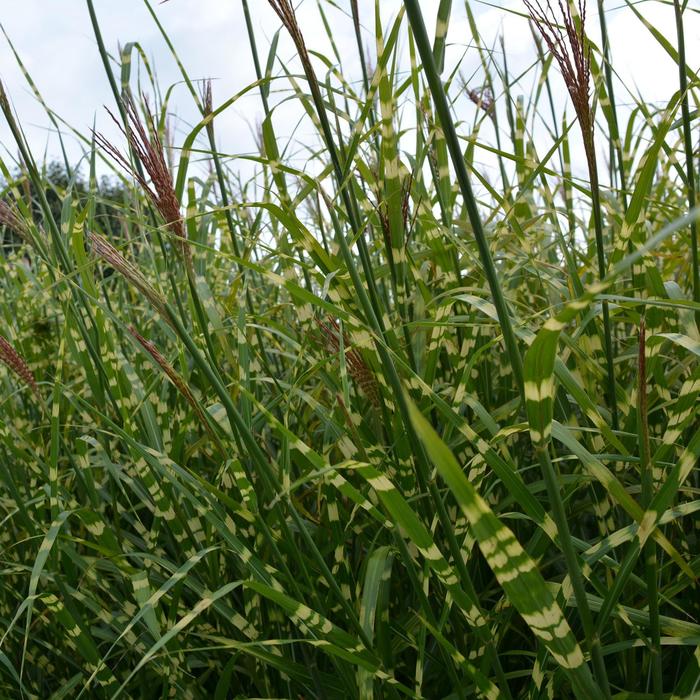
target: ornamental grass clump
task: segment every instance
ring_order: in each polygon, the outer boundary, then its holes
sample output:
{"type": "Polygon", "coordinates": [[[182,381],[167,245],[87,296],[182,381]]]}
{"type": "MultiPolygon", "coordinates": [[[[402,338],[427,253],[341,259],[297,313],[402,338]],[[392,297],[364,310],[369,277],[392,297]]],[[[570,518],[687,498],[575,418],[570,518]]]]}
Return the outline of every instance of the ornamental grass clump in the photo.
{"type": "MultiPolygon", "coordinates": [[[[689,107],[700,102],[700,87],[679,48],[677,62],[686,86],[668,85],[668,103],[645,102],[633,88],[613,119],[612,90],[592,95],[598,49],[584,36],[585,6],[536,0],[515,17],[523,36],[536,35],[532,63],[514,66],[508,37],[483,36],[479,3],[427,2],[404,0],[396,14],[387,2],[307,3],[241,1],[255,82],[227,89],[222,81],[213,107],[209,81],[193,77],[166,30],[180,3],[145,3],[179,73],[173,85],[158,85],[137,26],[117,53],[104,44],[94,0],[84,0],[130,154],[85,133],[73,163],[72,131],[60,125],[70,176],[49,181],[50,166],[37,164],[2,91],[0,105],[20,151],[17,163],[0,152],[2,230],[14,230],[23,216],[37,253],[24,265],[11,237],[0,255],[0,323],[7,338],[22,338],[21,355],[0,339],[0,482],[0,698],[209,699],[235,698],[593,700],[692,700],[699,690],[700,363],[689,230],[696,219],[686,135],[695,127],[689,107]],[[238,154],[224,120],[255,111],[259,99],[260,133],[238,154]],[[173,121],[173,167],[155,133],[162,114],[195,114],[195,122],[173,121]],[[575,167],[570,99],[574,100],[590,167],[575,167]],[[122,103],[122,94],[154,94],[151,110],[122,103]],[[605,354],[607,326],[615,337],[614,377],[605,354]],[[595,149],[606,141],[620,156],[595,162],[595,149]],[[42,411],[37,407],[28,367],[41,379],[42,411]],[[113,188],[99,185],[103,168],[118,177],[113,188]],[[567,88],[558,100],[559,64],[567,88]]],[[[649,24],[644,3],[613,9],[636,23],[672,57],[673,40],[649,24]]],[[[224,15],[197,44],[236,32],[224,15]]],[[[673,2],[680,23],[692,9],[673,2]]],[[[627,88],[610,69],[618,97],[627,88]]],[[[28,82],[38,97],[43,75],[28,82]]]]}

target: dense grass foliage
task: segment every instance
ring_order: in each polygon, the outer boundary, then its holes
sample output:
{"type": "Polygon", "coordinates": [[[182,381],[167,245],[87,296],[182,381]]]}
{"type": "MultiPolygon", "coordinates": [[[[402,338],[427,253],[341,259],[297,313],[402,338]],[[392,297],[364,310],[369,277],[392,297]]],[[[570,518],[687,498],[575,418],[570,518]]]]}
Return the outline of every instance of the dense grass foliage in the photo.
{"type": "MultiPolygon", "coordinates": [[[[618,108],[608,44],[596,45],[585,34],[584,2],[552,7],[523,2],[540,60],[527,68],[508,66],[507,44],[490,51],[467,4],[472,36],[451,37],[449,0],[440,2],[436,36],[428,36],[419,1],[410,0],[396,17],[369,3],[320,1],[317,12],[342,17],[358,34],[360,76],[343,73],[341,56],[319,56],[287,0],[270,0],[283,25],[263,54],[252,33],[257,3],[243,2],[258,81],[241,92],[259,94],[264,114],[251,182],[240,179],[237,162],[217,151],[216,117],[238,101],[181,75],[202,119],[180,143],[169,142],[166,103],[133,42],[112,58],[101,40],[99,18],[88,0],[92,26],[114,94],[113,112],[124,138],[112,144],[98,134],[80,134],[89,165],[84,185],[67,159],[68,179],[57,183],[33,157],[5,92],[0,99],[21,163],[5,162],[0,221],[13,244],[0,259],[1,314],[0,533],[0,696],[34,698],[606,698],[700,698],[700,470],[700,350],[696,196],[699,81],[683,50],[684,16],[698,9],[675,0],[678,36],[650,33],[679,65],[667,104],[618,108]],[[301,170],[292,144],[278,135],[277,104],[298,104],[309,162],[301,170]],[[445,67],[446,40],[467,43],[482,69],[465,85],[458,66],[445,67]],[[96,163],[106,163],[122,181],[116,198],[98,186],[96,163]],[[287,65],[277,57],[278,36],[291,37],[299,61],[287,65]]],[[[644,7],[628,2],[631,20],[645,22],[644,7]]]]}

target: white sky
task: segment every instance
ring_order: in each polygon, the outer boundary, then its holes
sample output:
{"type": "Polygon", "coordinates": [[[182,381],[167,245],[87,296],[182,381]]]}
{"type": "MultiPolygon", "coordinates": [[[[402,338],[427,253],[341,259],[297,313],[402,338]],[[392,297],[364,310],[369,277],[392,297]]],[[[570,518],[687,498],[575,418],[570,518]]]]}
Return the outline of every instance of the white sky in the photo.
{"type": "MultiPolygon", "coordinates": [[[[95,42],[84,0],[0,0],[0,21],[48,105],[77,130],[87,134],[95,119],[97,129],[118,140],[102,105],[115,107],[95,42]]],[[[153,6],[192,79],[212,77],[215,107],[255,79],[240,0],[172,0],[162,5],[153,0],[153,6]]],[[[175,83],[170,105],[178,145],[189,131],[197,116],[177,67],[142,0],[94,0],[106,47],[116,56],[118,46],[134,40],[140,43],[157,72],[162,92],[175,83]]],[[[614,64],[625,85],[649,101],[667,101],[678,85],[677,68],[622,0],[605,0],[614,64]]],[[[37,160],[58,158],[59,148],[45,113],[32,94],[4,38],[0,37],[0,74],[37,160]]],[[[523,11],[521,0],[482,3],[471,1],[487,46],[498,47],[494,37],[504,32],[510,73],[517,74],[532,62],[533,43],[524,19],[507,10],[523,11]]],[[[253,92],[216,119],[217,141],[222,153],[236,154],[254,151],[253,131],[263,112],[257,94],[253,92]]],[[[349,61],[345,69],[351,78],[359,78],[355,43],[349,12],[349,0],[334,0],[344,13],[323,0],[340,54],[349,61]]],[[[477,51],[466,47],[470,37],[463,0],[453,0],[453,12],[448,39],[448,66],[466,53],[461,71],[465,78],[478,63],[477,51]]],[[[302,0],[297,11],[309,48],[332,55],[314,0],[302,0]]],[[[265,0],[249,0],[263,65],[271,38],[280,24],[265,0]]],[[[700,70],[700,1],[690,0],[686,14],[686,43],[690,67],[700,70]]],[[[635,5],[675,45],[676,41],[672,7],[654,0],[635,5]]],[[[373,47],[374,0],[358,0],[368,46],[373,47]]],[[[276,110],[275,126],[288,134],[295,122],[295,114],[289,105],[276,110]]],[[[0,157],[11,160],[17,151],[0,116],[0,157]]],[[[422,0],[421,5],[431,36],[438,0],[422,0]]],[[[400,0],[380,0],[385,28],[395,15],[400,0]]],[[[589,0],[588,31],[595,41],[599,35],[594,0],[589,0]]],[[[284,31],[278,55],[291,60],[295,53],[284,31]]],[[[74,139],[68,136],[69,156],[75,165],[82,154],[74,139]]],[[[528,96],[534,77],[531,72],[522,80],[521,91],[528,96]]],[[[621,104],[632,100],[620,85],[616,97],[621,104]]],[[[564,85],[557,79],[554,84],[564,101],[564,85]]],[[[303,143],[303,130],[296,135],[303,143]]],[[[405,33],[402,45],[406,54],[405,33]]],[[[470,122],[473,113],[464,116],[470,122]]]]}

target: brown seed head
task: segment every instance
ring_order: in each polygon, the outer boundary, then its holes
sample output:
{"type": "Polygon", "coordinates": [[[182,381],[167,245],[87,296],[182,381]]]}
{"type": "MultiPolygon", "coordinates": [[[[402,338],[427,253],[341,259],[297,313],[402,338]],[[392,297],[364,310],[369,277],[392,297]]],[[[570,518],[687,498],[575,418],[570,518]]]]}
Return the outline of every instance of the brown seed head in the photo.
{"type": "Polygon", "coordinates": [[[590,73],[590,51],[585,36],[586,4],[585,0],[576,0],[580,21],[578,29],[573,17],[570,3],[575,0],[557,0],[559,20],[550,0],[546,0],[544,5],[538,0],[523,0],[536,27],[559,66],[579,120],[588,159],[595,158],[593,146],[593,123],[589,99],[590,73]]]}
{"type": "Polygon", "coordinates": [[[213,110],[212,89],[211,80],[208,79],[204,81],[202,92],[203,111],[205,117],[211,114],[213,110]]]}
{"type": "MultiPolygon", "coordinates": [[[[380,393],[376,378],[358,351],[350,347],[349,337],[342,331],[343,343],[348,370],[351,376],[376,409],[381,405],[380,393]]],[[[329,315],[325,321],[316,318],[317,325],[322,332],[324,341],[327,348],[331,353],[336,354],[340,352],[340,344],[341,330],[336,320],[329,315]]]]}
{"type": "Polygon", "coordinates": [[[154,123],[152,115],[145,100],[146,125],[142,120],[132,99],[127,96],[123,103],[127,117],[126,130],[109,110],[108,112],[120,130],[125,135],[134,154],[142,164],[151,182],[144,177],[120,151],[101,134],[95,134],[96,142],[108,153],[130,174],[137,180],[165,221],[174,237],[179,251],[185,261],[189,271],[192,265],[191,254],[186,232],[180,212],[179,202],[176,195],[171,174],[166,162],[163,146],[154,123]]]}
{"type": "Polygon", "coordinates": [[[30,242],[30,238],[28,228],[25,222],[17,208],[14,204],[6,200],[0,200],[0,225],[8,228],[18,235],[26,242],[30,242]]]}
{"type": "Polygon", "coordinates": [[[476,106],[490,115],[492,114],[494,107],[494,98],[491,90],[487,87],[478,90],[466,88],[466,91],[469,98],[476,106]]]}
{"type": "Polygon", "coordinates": [[[188,402],[209,433],[216,438],[201,408],[197,402],[193,394],[182,377],[177,372],[157,348],[153,342],[145,339],[133,326],[129,326],[128,329],[130,333],[149,354],[180,393],[188,402]]]}
{"type": "Polygon", "coordinates": [[[278,16],[289,33],[297,49],[297,52],[301,61],[315,102],[318,107],[322,102],[322,97],[317,77],[316,76],[306,47],[304,38],[298,23],[293,5],[289,0],[268,0],[268,2],[278,16]]]}
{"type": "Polygon", "coordinates": [[[157,348],[153,342],[146,339],[131,325],[128,329],[130,333],[151,356],[180,392],[185,397],[189,403],[197,408],[193,395],[189,388],[184,381],[157,348]]]}
{"type": "Polygon", "coordinates": [[[168,324],[172,325],[164,297],[152,286],[137,267],[130,262],[108,241],[103,236],[89,231],[87,235],[93,253],[119,272],[122,276],[144,295],[155,309],[168,324]]]}
{"type": "Polygon", "coordinates": [[[26,384],[30,387],[34,394],[40,399],[41,397],[34,376],[26,362],[6,339],[0,335],[0,360],[26,384]]]}

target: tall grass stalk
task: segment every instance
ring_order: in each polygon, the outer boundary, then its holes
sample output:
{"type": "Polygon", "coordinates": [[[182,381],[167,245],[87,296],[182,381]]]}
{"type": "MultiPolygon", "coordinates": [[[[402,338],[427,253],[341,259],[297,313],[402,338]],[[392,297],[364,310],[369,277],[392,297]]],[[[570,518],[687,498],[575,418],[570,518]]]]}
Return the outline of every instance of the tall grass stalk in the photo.
{"type": "MultiPolygon", "coordinates": [[[[681,100],[681,109],[683,136],[685,155],[685,172],[687,180],[687,192],[688,204],[690,211],[695,207],[697,195],[695,181],[695,172],[689,103],[683,17],[683,11],[680,0],[674,0],[674,10],[678,47],[678,65],[681,100]]],[[[690,243],[692,259],[693,298],[696,302],[700,302],[700,266],[698,248],[698,224],[694,220],[690,225],[690,243]]],[[[700,326],[700,316],[696,315],[700,326]]]]}
{"type": "MultiPolygon", "coordinates": [[[[639,378],[637,404],[639,427],[640,475],[641,485],[641,502],[644,509],[648,510],[653,500],[653,468],[649,434],[646,359],[646,328],[644,318],[642,318],[639,330],[639,347],[638,354],[639,378]]],[[[645,569],[649,606],[652,660],[651,667],[654,696],[655,700],[660,700],[663,696],[662,663],[660,637],[659,607],[657,581],[658,574],[655,543],[649,542],[644,546],[645,569]]]]}
{"type": "MultiPolygon", "coordinates": [[[[594,133],[594,117],[589,99],[590,81],[590,51],[585,34],[586,0],[579,0],[577,5],[578,17],[574,19],[572,8],[573,3],[559,3],[561,18],[557,18],[549,0],[542,6],[538,0],[524,0],[530,15],[559,66],[578,118],[583,140],[589,177],[599,279],[604,281],[606,274],[605,244],[603,233],[603,217],[600,199],[600,187],[594,133]]],[[[604,349],[606,360],[608,395],[612,416],[613,430],[619,428],[614,362],[614,354],[609,307],[607,301],[602,302],[604,338],[604,349]]]]}

